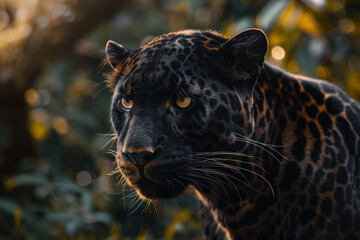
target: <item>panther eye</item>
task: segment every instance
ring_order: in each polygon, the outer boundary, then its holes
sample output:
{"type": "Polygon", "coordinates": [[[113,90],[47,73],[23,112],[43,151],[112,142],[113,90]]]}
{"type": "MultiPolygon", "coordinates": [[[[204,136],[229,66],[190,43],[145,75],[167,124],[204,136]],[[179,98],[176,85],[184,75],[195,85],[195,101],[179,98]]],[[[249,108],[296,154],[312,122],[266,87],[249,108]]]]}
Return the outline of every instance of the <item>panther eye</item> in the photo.
{"type": "Polygon", "coordinates": [[[181,98],[183,99],[177,98],[176,101],[176,105],[181,108],[187,108],[190,104],[192,100],[191,97],[187,97],[185,98],[181,98]]]}
{"type": "Polygon", "coordinates": [[[133,101],[128,99],[122,98],[121,101],[122,107],[126,109],[131,109],[133,106],[133,101]]]}

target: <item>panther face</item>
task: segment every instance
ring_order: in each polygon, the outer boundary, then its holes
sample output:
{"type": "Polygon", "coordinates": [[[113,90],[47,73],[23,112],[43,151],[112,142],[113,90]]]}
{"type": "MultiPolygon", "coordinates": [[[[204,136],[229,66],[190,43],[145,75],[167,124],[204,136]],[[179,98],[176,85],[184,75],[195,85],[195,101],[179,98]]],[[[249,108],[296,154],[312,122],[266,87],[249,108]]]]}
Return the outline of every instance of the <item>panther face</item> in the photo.
{"type": "Polygon", "coordinates": [[[213,169],[208,159],[201,154],[205,152],[215,154],[220,151],[240,151],[246,145],[235,141],[237,134],[250,138],[254,130],[254,112],[251,107],[253,102],[252,90],[262,67],[267,47],[267,39],[260,30],[250,29],[228,40],[213,32],[191,31],[183,31],[160,36],[133,51],[109,40],[106,48],[107,58],[114,71],[108,81],[114,90],[111,109],[111,119],[118,138],[117,145],[117,165],[129,184],[137,190],[140,195],[146,198],[171,198],[181,193],[189,184],[200,189],[213,169]]]}

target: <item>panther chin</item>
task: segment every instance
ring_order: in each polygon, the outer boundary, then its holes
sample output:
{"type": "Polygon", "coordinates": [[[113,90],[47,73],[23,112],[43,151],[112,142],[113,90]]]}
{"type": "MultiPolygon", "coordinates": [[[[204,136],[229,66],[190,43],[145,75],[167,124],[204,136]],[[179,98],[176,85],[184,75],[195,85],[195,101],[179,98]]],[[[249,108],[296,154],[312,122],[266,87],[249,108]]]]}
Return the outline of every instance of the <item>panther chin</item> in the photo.
{"type": "Polygon", "coordinates": [[[166,199],[175,197],[182,193],[186,189],[190,182],[185,182],[184,178],[183,178],[177,173],[181,172],[177,165],[160,165],[153,161],[149,163],[144,166],[127,162],[119,158],[117,162],[120,172],[125,178],[127,183],[132,187],[136,189],[140,196],[147,199],[166,199]],[[173,171],[168,170],[172,169],[173,171]]]}
{"type": "Polygon", "coordinates": [[[169,183],[170,184],[157,183],[148,179],[143,177],[138,181],[134,184],[130,184],[136,189],[140,196],[147,199],[166,199],[173,198],[184,192],[186,186],[177,182],[169,183]]]}

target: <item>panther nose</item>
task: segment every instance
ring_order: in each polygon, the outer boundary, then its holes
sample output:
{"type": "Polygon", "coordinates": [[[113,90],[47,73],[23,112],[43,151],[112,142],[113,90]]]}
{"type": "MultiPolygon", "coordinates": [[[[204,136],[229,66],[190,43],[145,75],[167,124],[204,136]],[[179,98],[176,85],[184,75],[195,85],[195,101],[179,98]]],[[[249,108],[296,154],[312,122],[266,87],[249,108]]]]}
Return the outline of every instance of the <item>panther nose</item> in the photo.
{"type": "Polygon", "coordinates": [[[124,159],[127,161],[131,162],[137,166],[143,166],[147,163],[152,160],[160,153],[161,149],[161,146],[159,149],[159,147],[155,150],[155,152],[153,148],[147,148],[131,149],[127,149],[123,150],[122,154],[124,159]]]}

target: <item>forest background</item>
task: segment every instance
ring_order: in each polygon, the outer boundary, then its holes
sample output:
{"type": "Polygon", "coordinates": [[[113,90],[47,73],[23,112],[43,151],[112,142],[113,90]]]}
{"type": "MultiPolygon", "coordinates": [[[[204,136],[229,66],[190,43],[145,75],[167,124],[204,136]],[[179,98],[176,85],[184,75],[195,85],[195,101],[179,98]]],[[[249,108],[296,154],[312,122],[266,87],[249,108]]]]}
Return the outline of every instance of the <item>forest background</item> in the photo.
{"type": "Polygon", "coordinates": [[[112,133],[109,117],[110,91],[106,88],[104,74],[111,70],[108,66],[100,67],[104,57],[104,46],[110,38],[133,50],[159,34],[185,29],[213,29],[229,37],[249,27],[258,27],[264,30],[269,38],[270,46],[266,60],[291,72],[323,79],[337,84],[355,98],[360,100],[360,0],[242,0],[169,0],[132,0],[0,0],[0,210],[0,239],[201,239],[200,226],[196,216],[196,202],[190,193],[173,200],[160,201],[155,205],[148,206],[135,198],[132,192],[119,186],[120,175],[112,174],[114,157],[108,152],[115,147],[111,144],[112,133]]]}

